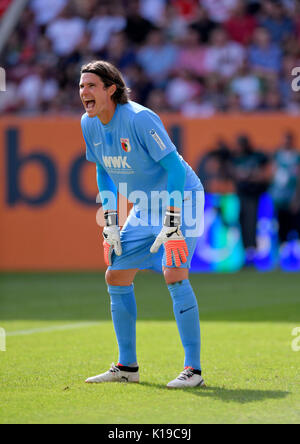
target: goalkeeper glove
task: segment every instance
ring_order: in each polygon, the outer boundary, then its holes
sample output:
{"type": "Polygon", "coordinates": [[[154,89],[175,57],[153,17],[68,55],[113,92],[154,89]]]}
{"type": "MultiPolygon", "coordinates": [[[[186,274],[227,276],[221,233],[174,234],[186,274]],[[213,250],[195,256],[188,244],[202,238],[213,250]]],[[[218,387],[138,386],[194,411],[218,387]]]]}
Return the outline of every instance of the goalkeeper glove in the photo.
{"type": "Polygon", "coordinates": [[[106,265],[108,266],[112,265],[112,259],[111,261],[113,251],[120,257],[122,253],[122,248],[120,238],[120,229],[118,225],[117,212],[110,212],[106,211],[104,214],[104,217],[106,225],[103,231],[104,242],[103,240],[104,254],[104,260],[106,265]]]}
{"type": "Polygon", "coordinates": [[[180,229],[181,223],[181,216],[180,212],[176,212],[169,210],[167,210],[164,221],[164,225],[150,249],[150,253],[156,253],[159,249],[163,243],[165,249],[166,255],[166,266],[173,266],[173,258],[176,267],[180,267],[182,263],[183,264],[187,262],[188,252],[187,244],[183,235],[180,229]]]}

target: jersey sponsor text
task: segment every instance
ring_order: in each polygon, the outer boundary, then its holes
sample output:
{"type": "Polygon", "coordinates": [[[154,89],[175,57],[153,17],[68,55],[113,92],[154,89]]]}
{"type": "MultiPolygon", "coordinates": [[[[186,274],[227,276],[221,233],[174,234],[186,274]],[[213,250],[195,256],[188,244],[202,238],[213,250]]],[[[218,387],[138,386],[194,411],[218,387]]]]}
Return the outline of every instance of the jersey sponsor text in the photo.
{"type": "Polygon", "coordinates": [[[131,169],[131,167],[127,162],[127,156],[123,157],[124,156],[102,156],[102,158],[106,168],[126,169],[131,169]]]}

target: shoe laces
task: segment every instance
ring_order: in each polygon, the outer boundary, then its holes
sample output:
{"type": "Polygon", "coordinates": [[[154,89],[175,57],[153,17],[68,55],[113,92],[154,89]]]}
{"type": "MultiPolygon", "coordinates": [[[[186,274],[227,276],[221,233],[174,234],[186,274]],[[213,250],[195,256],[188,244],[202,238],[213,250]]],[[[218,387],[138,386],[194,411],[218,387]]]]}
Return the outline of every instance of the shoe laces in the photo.
{"type": "Polygon", "coordinates": [[[109,372],[114,373],[120,372],[120,369],[118,367],[117,368],[113,362],[109,371],[109,372]]]}
{"type": "Polygon", "coordinates": [[[178,378],[180,380],[186,380],[190,378],[194,375],[193,369],[190,367],[188,367],[184,369],[180,374],[178,378]]]}

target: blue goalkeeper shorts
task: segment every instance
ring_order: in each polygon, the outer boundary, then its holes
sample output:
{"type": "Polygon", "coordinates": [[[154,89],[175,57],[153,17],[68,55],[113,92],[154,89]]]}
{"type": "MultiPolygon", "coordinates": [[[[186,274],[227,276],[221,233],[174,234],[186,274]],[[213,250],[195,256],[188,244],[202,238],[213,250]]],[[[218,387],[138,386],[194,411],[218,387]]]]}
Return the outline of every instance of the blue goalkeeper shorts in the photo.
{"type": "MultiPolygon", "coordinates": [[[[150,212],[138,211],[133,207],[121,232],[122,256],[117,256],[114,252],[112,256],[112,265],[108,270],[147,269],[162,273],[162,267],[166,267],[166,258],[164,246],[162,245],[157,253],[150,253],[150,249],[162,227],[163,214],[160,212],[150,215],[150,212]]],[[[197,244],[198,238],[203,234],[204,228],[204,191],[192,191],[190,192],[185,192],[185,198],[183,203],[182,220],[181,230],[187,244],[189,255],[185,264],[181,264],[181,268],[190,268],[191,261],[197,244]]],[[[173,265],[167,268],[176,268],[173,260],[173,265]]]]}

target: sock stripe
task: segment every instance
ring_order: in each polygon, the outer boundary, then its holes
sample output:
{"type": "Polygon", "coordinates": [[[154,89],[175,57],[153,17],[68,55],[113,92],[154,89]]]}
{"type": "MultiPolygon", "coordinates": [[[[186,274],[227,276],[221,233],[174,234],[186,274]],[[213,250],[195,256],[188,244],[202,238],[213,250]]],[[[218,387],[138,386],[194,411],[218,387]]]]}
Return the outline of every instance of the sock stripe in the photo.
{"type": "Polygon", "coordinates": [[[139,367],[138,366],[134,367],[129,366],[125,366],[119,363],[115,366],[118,368],[123,371],[130,372],[132,372],[133,373],[138,371],[139,369],[139,367]]]}

